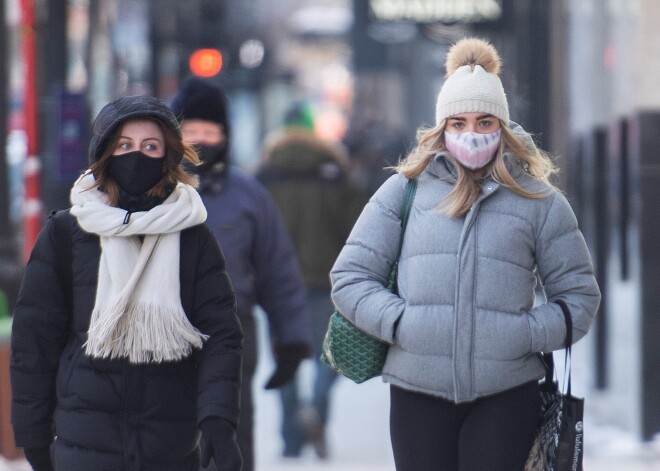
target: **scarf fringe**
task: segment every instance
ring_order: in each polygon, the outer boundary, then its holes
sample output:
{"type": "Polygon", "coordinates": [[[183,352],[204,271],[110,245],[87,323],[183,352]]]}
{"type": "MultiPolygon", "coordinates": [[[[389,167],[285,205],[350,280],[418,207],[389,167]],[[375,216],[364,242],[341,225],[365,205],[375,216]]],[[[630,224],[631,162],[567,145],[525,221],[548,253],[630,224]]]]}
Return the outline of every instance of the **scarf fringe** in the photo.
{"type": "Polygon", "coordinates": [[[189,321],[182,308],[174,308],[144,303],[126,308],[126,302],[118,302],[112,308],[102,311],[94,309],[88,333],[88,338],[84,345],[86,353],[92,357],[113,359],[120,358],[128,358],[129,362],[137,364],[148,363],[157,363],[180,360],[190,355],[193,349],[200,349],[209,336],[201,333],[189,321]]]}

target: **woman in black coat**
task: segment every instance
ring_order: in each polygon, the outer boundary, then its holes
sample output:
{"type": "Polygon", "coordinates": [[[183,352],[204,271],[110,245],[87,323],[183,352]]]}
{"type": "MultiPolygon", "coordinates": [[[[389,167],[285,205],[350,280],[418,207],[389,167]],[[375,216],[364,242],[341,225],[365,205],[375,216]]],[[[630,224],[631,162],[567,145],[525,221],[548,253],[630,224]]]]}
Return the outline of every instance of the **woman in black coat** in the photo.
{"type": "Polygon", "coordinates": [[[204,222],[207,213],[194,187],[195,179],[183,170],[182,159],[194,164],[200,162],[192,148],[183,144],[177,120],[165,104],[153,97],[135,96],[121,98],[106,105],[96,118],[89,153],[90,167],[71,188],[71,210],[58,212],[43,228],[28,263],[13,318],[11,370],[12,389],[12,421],[17,445],[23,447],[27,459],[35,470],[156,471],[198,471],[200,464],[200,428],[203,436],[203,462],[213,457],[219,470],[240,471],[241,457],[235,441],[239,402],[242,333],[235,312],[235,299],[220,248],[204,222]]]}

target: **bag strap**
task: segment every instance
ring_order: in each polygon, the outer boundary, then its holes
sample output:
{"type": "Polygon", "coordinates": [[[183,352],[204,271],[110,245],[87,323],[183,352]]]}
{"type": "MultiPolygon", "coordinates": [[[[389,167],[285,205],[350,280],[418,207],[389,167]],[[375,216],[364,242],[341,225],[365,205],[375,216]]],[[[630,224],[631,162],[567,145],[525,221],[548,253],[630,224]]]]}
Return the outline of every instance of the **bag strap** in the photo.
{"type": "Polygon", "coordinates": [[[560,299],[556,301],[562,309],[565,318],[566,328],[565,367],[565,374],[567,377],[567,387],[566,392],[567,396],[571,397],[571,368],[573,336],[573,329],[572,320],[569,309],[563,300],[560,299]]]}
{"type": "MultiPolygon", "coordinates": [[[[571,358],[573,339],[573,329],[572,320],[569,309],[564,301],[559,299],[554,302],[559,305],[563,312],[566,326],[565,363],[565,369],[567,380],[567,386],[566,393],[569,397],[571,394],[571,358]]],[[[542,356],[546,367],[546,376],[545,378],[546,384],[551,384],[554,379],[554,358],[552,352],[548,353],[543,352],[542,356]]]]}
{"type": "Polygon", "coordinates": [[[401,230],[396,257],[391,267],[387,286],[392,292],[397,292],[398,263],[402,249],[404,235],[410,214],[416,191],[417,185],[417,179],[413,178],[408,180],[405,188],[401,211],[401,230]]]}
{"type": "Polygon", "coordinates": [[[409,218],[417,186],[417,179],[414,178],[407,181],[402,204],[401,215],[401,237],[399,238],[399,242],[396,259],[398,262],[402,250],[403,242],[403,237],[409,218]]]}
{"type": "Polygon", "coordinates": [[[72,306],[73,291],[72,274],[72,238],[68,210],[51,211],[50,217],[53,221],[56,246],[57,268],[60,279],[63,284],[65,294],[65,298],[70,309],[72,306]]]}

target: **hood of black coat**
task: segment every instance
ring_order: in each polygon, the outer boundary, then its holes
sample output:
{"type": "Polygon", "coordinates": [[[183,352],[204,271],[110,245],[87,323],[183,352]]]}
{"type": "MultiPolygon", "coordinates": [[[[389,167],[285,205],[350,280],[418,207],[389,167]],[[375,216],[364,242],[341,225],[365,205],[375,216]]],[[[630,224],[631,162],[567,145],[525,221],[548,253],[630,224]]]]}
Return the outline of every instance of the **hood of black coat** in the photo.
{"type": "Polygon", "coordinates": [[[90,165],[97,162],[106,148],[108,139],[119,126],[131,119],[152,118],[164,123],[166,127],[173,131],[177,137],[181,139],[181,133],[178,121],[176,117],[166,104],[156,97],[139,95],[122,97],[107,104],[101,109],[93,123],[92,130],[93,135],[90,142],[88,156],[90,165]]]}

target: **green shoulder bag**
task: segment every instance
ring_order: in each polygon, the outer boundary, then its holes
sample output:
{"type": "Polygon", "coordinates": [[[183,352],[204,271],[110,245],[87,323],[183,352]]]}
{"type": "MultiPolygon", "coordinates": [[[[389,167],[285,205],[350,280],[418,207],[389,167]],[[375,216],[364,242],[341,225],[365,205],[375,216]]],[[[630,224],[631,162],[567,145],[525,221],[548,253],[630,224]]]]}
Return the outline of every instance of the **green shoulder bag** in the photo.
{"type": "MultiPolygon", "coordinates": [[[[374,377],[381,375],[389,347],[387,343],[368,334],[361,330],[343,316],[339,311],[335,310],[330,318],[322,349],[321,360],[327,364],[337,372],[359,384],[374,377]]],[[[406,185],[401,212],[401,235],[399,239],[398,251],[389,273],[387,288],[397,294],[397,288],[398,263],[401,252],[405,230],[408,220],[417,185],[417,179],[410,179],[406,185]]]]}

